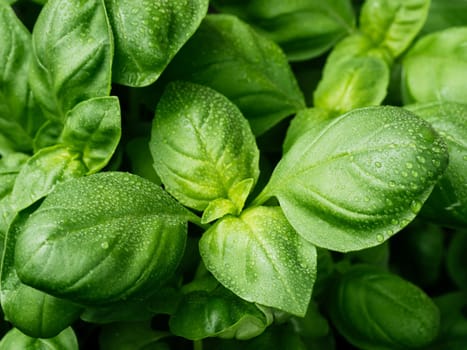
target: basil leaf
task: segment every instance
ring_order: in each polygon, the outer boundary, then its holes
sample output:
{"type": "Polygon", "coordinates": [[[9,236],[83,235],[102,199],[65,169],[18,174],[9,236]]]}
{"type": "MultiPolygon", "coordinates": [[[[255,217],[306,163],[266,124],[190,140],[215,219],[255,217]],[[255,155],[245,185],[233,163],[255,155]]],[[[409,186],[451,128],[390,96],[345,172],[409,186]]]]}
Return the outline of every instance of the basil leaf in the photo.
{"type": "Polygon", "coordinates": [[[439,135],[425,122],[406,110],[396,107],[368,107],[351,111],[334,120],[325,122],[299,139],[277,165],[268,184],[254,203],[262,203],[271,196],[276,196],[287,218],[300,235],[317,246],[343,252],[371,247],[382,243],[410,222],[418,212],[447,166],[448,158],[445,144],[439,135]]]}
{"type": "Polygon", "coordinates": [[[437,297],[433,299],[440,310],[441,321],[439,334],[433,345],[427,348],[430,350],[444,349],[451,350],[462,350],[462,347],[466,344],[467,338],[467,318],[465,314],[465,309],[467,306],[467,293],[459,291],[457,292],[450,292],[437,297]]]}
{"type": "Polygon", "coordinates": [[[199,244],[201,256],[208,270],[225,286],[243,299],[279,309],[300,316],[304,316],[309,302],[314,281],[316,277],[316,251],[315,247],[300,237],[289,224],[279,207],[255,207],[246,210],[238,217],[228,216],[215,223],[202,237],[199,244]]]}
{"type": "Polygon", "coordinates": [[[158,105],[153,123],[150,148],[154,161],[154,166],[168,192],[185,205],[198,210],[207,210],[203,221],[208,222],[227,214],[238,214],[242,209],[246,199],[259,175],[259,153],[251,129],[239,110],[226,98],[210,88],[190,83],[176,82],[168,86],[158,105]]]}
{"type": "Polygon", "coordinates": [[[452,0],[448,1],[442,0],[431,0],[428,16],[421,33],[423,35],[433,32],[443,30],[451,27],[464,26],[467,22],[467,10],[465,12],[466,0],[452,0]]]}
{"type": "Polygon", "coordinates": [[[171,332],[179,336],[192,340],[198,340],[209,337],[217,337],[227,339],[233,338],[244,340],[255,337],[262,333],[271,322],[261,310],[253,304],[245,301],[239,298],[224,288],[220,287],[211,292],[201,291],[191,292],[184,297],[177,310],[171,317],[169,323],[171,332]]]}
{"type": "Polygon", "coordinates": [[[185,245],[188,213],[159,187],[148,181],[129,173],[107,172],[100,173],[66,182],[57,187],[28,219],[16,245],[15,264],[20,279],[31,286],[56,296],[87,304],[107,303],[135,295],[144,295],[155,288],[172,275],[182,256],[185,245]]]}
{"type": "Polygon", "coordinates": [[[213,6],[223,12],[231,13],[238,16],[255,27],[263,34],[278,43],[287,55],[288,59],[294,61],[309,59],[320,55],[329,49],[340,39],[354,30],[354,16],[351,2],[347,0],[333,0],[329,1],[309,0],[287,1],[275,0],[271,1],[253,0],[248,1],[230,0],[214,0],[213,6]]]}
{"type": "Polygon", "coordinates": [[[6,319],[22,332],[32,337],[39,338],[47,338],[56,336],[74,322],[82,311],[82,307],[71,303],[65,300],[56,298],[22,283],[18,276],[14,267],[14,254],[17,237],[24,224],[25,221],[28,216],[26,212],[21,212],[12,223],[8,232],[4,252],[2,257],[1,278],[1,301],[2,309],[6,319]]]}
{"type": "Polygon", "coordinates": [[[467,90],[467,58],[463,49],[467,42],[467,26],[451,28],[424,36],[416,42],[404,57],[402,64],[402,96],[405,104],[413,103],[417,102],[424,103],[439,101],[448,101],[460,103],[466,103],[465,97],[467,90]]]}
{"type": "Polygon", "coordinates": [[[88,169],[88,173],[93,173],[98,171],[104,167],[109,161],[115,151],[120,140],[121,132],[120,110],[118,97],[101,97],[84,101],[78,104],[71,110],[67,114],[65,124],[61,136],[61,142],[82,154],[82,160],[88,169]]]}
{"type": "Polygon", "coordinates": [[[411,43],[423,26],[427,17],[430,5],[430,0],[366,0],[361,10],[359,22],[360,26],[359,29],[372,40],[375,44],[388,50],[393,57],[399,56],[411,43]]]}
{"type": "Polygon", "coordinates": [[[450,226],[467,227],[467,221],[467,108],[467,104],[461,104],[445,102],[436,102],[427,104],[409,106],[405,107],[410,110],[431,124],[436,131],[441,135],[447,144],[449,155],[449,164],[443,176],[439,181],[430,197],[422,210],[422,214],[429,219],[444,225],[450,226]]]}
{"type": "Polygon", "coordinates": [[[260,135],[288,116],[305,107],[304,99],[285,56],[278,46],[272,41],[259,34],[248,25],[233,16],[232,15],[208,15],[203,21],[199,29],[180,51],[168,67],[165,79],[170,80],[187,80],[211,87],[224,95],[236,104],[249,121],[255,135],[260,135]]]}
{"type": "Polygon", "coordinates": [[[30,70],[29,81],[34,94],[49,119],[63,120],[65,114],[80,102],[95,97],[108,95],[110,91],[111,75],[111,66],[113,51],[112,35],[102,0],[77,1],[67,0],[49,0],[44,6],[35,24],[32,37],[33,41],[33,57],[30,70]]]}
{"type": "Polygon", "coordinates": [[[25,162],[29,159],[28,155],[21,153],[14,153],[7,156],[9,157],[4,157],[0,158],[0,200],[4,198],[12,191],[16,178],[18,174],[25,162]]]}
{"type": "Polygon", "coordinates": [[[323,71],[323,75],[313,95],[314,106],[333,112],[336,116],[357,108],[380,104],[386,95],[390,79],[390,72],[387,60],[383,53],[372,48],[372,42],[360,34],[356,34],[341,41],[334,49],[328,57],[323,71]]]}
{"type": "Polygon", "coordinates": [[[17,329],[13,328],[4,336],[0,342],[0,350],[20,349],[35,350],[40,350],[44,349],[51,350],[79,350],[78,343],[75,333],[71,327],[66,329],[58,335],[54,337],[46,339],[32,338],[22,333],[17,329]]]}
{"type": "Polygon", "coordinates": [[[405,349],[422,347],[432,342],[438,333],[440,318],[439,310],[431,299],[420,289],[416,286],[395,275],[372,266],[356,265],[341,277],[331,294],[328,307],[331,319],[338,330],[350,343],[359,348],[368,349],[405,349]]]}
{"type": "MultiPolygon", "coordinates": [[[[0,154],[7,148],[20,152],[28,152],[32,147],[32,138],[31,136],[37,127],[37,123],[29,117],[34,110],[32,97],[28,82],[28,72],[31,55],[31,35],[21,22],[17,17],[11,7],[4,3],[0,3],[0,36],[2,39],[2,44],[0,47],[0,79],[0,154]]],[[[37,113],[34,116],[36,120],[42,120],[37,113]]]]}
{"type": "Polygon", "coordinates": [[[28,160],[21,169],[17,176],[14,186],[11,193],[13,207],[17,212],[26,208],[51,192],[57,184],[84,175],[86,170],[83,164],[79,159],[79,154],[66,147],[59,145],[54,146],[42,149],[28,160]]]}
{"type": "Polygon", "coordinates": [[[153,83],[160,75],[170,61],[177,52],[193,34],[206,14],[208,7],[208,0],[191,0],[153,1],[148,0],[138,1],[104,0],[115,37],[115,54],[113,66],[113,81],[122,84],[132,86],[144,86],[153,83]]]}

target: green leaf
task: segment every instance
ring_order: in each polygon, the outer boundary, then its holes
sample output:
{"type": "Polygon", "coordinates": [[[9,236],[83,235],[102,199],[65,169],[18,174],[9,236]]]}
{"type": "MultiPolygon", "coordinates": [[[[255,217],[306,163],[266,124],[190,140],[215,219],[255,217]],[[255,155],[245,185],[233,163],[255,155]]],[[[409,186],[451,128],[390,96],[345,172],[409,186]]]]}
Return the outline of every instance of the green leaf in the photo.
{"type": "Polygon", "coordinates": [[[16,243],[15,264],[20,279],[31,286],[56,296],[87,304],[107,303],[132,296],[144,295],[159,286],[173,274],[182,256],[185,245],[188,213],[159,187],[144,179],[127,173],[105,172],[63,183],[54,190],[27,221],[16,243]]]}
{"type": "Polygon", "coordinates": [[[207,209],[209,213],[216,212],[216,215],[206,214],[205,220],[211,219],[228,214],[239,214],[247,197],[259,175],[259,153],[255,140],[248,123],[236,106],[223,96],[211,89],[197,84],[177,82],[168,86],[158,105],[153,123],[150,148],[154,161],[154,166],[167,191],[185,205],[198,210],[207,209]],[[231,205],[225,204],[230,201],[231,205]]]}
{"type": "Polygon", "coordinates": [[[208,6],[208,0],[182,0],[160,1],[104,0],[115,37],[115,56],[113,66],[113,81],[123,85],[136,86],[144,86],[153,83],[160,75],[172,58],[193,34],[200,24],[207,12],[208,6]]]}
{"type": "Polygon", "coordinates": [[[399,56],[411,43],[423,26],[427,17],[430,5],[430,0],[366,0],[361,10],[359,22],[359,29],[372,40],[374,44],[386,49],[394,58],[399,56]]]}
{"type": "Polygon", "coordinates": [[[41,149],[49,147],[54,146],[59,143],[60,136],[63,130],[63,123],[53,120],[48,120],[39,128],[35,135],[33,142],[33,152],[36,153],[41,149]]]}
{"type": "Polygon", "coordinates": [[[278,163],[267,186],[254,202],[262,203],[273,195],[277,198],[287,218],[300,235],[317,246],[342,252],[367,248],[380,244],[409,223],[416,215],[447,166],[448,158],[446,147],[440,136],[425,122],[406,110],[396,107],[368,107],[351,111],[310,131],[299,139],[278,163]]]}
{"type": "Polygon", "coordinates": [[[464,49],[467,42],[467,26],[462,27],[454,27],[427,35],[418,40],[412,47],[404,57],[402,64],[402,96],[405,104],[413,103],[417,102],[426,103],[438,101],[446,101],[462,103],[466,102],[465,97],[467,93],[467,56],[464,49]]]}
{"type": "Polygon", "coordinates": [[[26,208],[51,192],[57,184],[84,175],[86,171],[85,167],[79,158],[79,154],[62,145],[57,145],[40,150],[25,163],[18,174],[11,194],[13,207],[16,212],[26,208]]]}
{"type": "Polygon", "coordinates": [[[436,337],[439,327],[440,317],[439,310],[430,298],[420,289],[416,286],[395,275],[372,266],[356,265],[342,276],[331,294],[328,307],[332,321],[338,330],[350,343],[359,348],[388,350],[418,348],[428,344],[436,337]]]}
{"type": "Polygon", "coordinates": [[[434,129],[442,136],[447,145],[449,156],[449,164],[443,176],[439,181],[422,210],[422,215],[428,219],[444,225],[458,227],[467,227],[467,104],[463,104],[444,102],[435,102],[421,105],[406,106],[406,108],[413,112],[431,124],[434,129]]]}
{"type": "Polygon", "coordinates": [[[224,288],[220,286],[211,292],[201,291],[191,292],[185,296],[174,315],[170,319],[169,324],[171,332],[179,336],[192,340],[198,340],[209,337],[217,337],[227,339],[233,338],[241,340],[249,339],[257,336],[263,332],[272,321],[256,306],[241,299],[224,288]]]}
{"type": "Polygon", "coordinates": [[[151,328],[150,322],[123,322],[110,324],[103,327],[99,335],[99,350],[135,350],[154,349],[155,343],[171,334],[167,332],[156,331],[151,328]]]}
{"type": "Polygon", "coordinates": [[[14,262],[15,258],[14,254],[17,237],[23,226],[28,214],[22,211],[11,225],[8,231],[4,252],[2,257],[1,278],[1,304],[5,319],[11,323],[22,332],[32,337],[39,338],[45,338],[54,337],[72,324],[79,316],[83,307],[71,303],[65,300],[54,297],[24,284],[20,280],[14,267],[14,262]]]}
{"type": "Polygon", "coordinates": [[[354,15],[351,2],[347,0],[333,0],[329,1],[309,0],[288,1],[276,0],[271,1],[257,0],[244,1],[232,0],[214,0],[213,6],[223,12],[231,13],[238,16],[255,27],[263,34],[278,43],[287,55],[288,59],[293,61],[309,59],[321,55],[330,48],[340,39],[354,30],[354,15]]]}
{"type": "Polygon", "coordinates": [[[29,79],[34,94],[48,118],[63,121],[65,114],[80,102],[94,97],[105,96],[109,94],[110,90],[113,49],[112,35],[102,0],[77,1],[67,0],[49,0],[44,6],[35,24],[33,32],[33,58],[31,64],[29,79]]]}
{"type": "Polygon", "coordinates": [[[313,96],[314,106],[332,112],[336,115],[340,115],[353,109],[363,107],[381,104],[386,95],[390,79],[390,72],[387,58],[383,52],[374,49],[371,42],[366,38],[360,34],[355,34],[341,41],[334,49],[328,57],[323,72],[323,76],[316,89],[313,96]]]}
{"type": "MultiPolygon", "coordinates": [[[[2,44],[0,47],[0,79],[0,140],[0,154],[8,148],[21,152],[29,151],[32,147],[32,138],[31,136],[37,127],[37,122],[30,118],[34,111],[33,100],[28,83],[28,71],[31,58],[31,35],[18,18],[12,8],[8,5],[4,3],[0,3],[0,36],[2,39],[2,44]],[[3,142],[7,146],[2,146],[3,142]]],[[[37,121],[42,120],[37,113],[33,116],[37,121]]]]}
{"type": "Polygon", "coordinates": [[[6,197],[12,190],[17,176],[19,172],[24,164],[29,158],[29,156],[23,153],[14,153],[4,157],[0,158],[0,200],[6,197]]]}
{"type": "Polygon", "coordinates": [[[94,173],[102,169],[109,161],[115,151],[120,140],[121,132],[120,109],[118,97],[100,97],[84,101],[80,103],[67,113],[65,124],[60,138],[62,143],[70,147],[74,150],[82,154],[82,160],[88,169],[88,173],[94,173]]]}
{"type": "Polygon", "coordinates": [[[245,300],[273,307],[300,316],[305,315],[316,275],[316,251],[315,247],[300,237],[289,224],[279,207],[255,207],[245,210],[240,217],[227,216],[214,224],[202,237],[200,241],[200,253],[207,268],[223,285],[245,300]]]}
{"type": "Polygon", "coordinates": [[[431,2],[427,19],[421,33],[422,35],[452,27],[462,26],[467,23],[467,11],[465,11],[467,3],[466,0],[452,0],[448,1],[442,0],[431,0],[431,2]]]}
{"type": "Polygon", "coordinates": [[[271,40],[259,34],[252,28],[233,16],[220,14],[207,16],[195,34],[179,52],[167,69],[166,80],[187,80],[211,87],[224,95],[236,104],[249,121],[255,135],[262,134],[283,119],[305,107],[304,99],[285,56],[279,47],[271,40]]]}
{"type": "Polygon", "coordinates": [[[13,328],[2,339],[0,343],[0,350],[24,349],[31,350],[41,350],[45,349],[50,350],[79,350],[78,343],[75,333],[72,328],[68,328],[55,337],[46,339],[32,338],[22,333],[17,329],[13,328]]]}

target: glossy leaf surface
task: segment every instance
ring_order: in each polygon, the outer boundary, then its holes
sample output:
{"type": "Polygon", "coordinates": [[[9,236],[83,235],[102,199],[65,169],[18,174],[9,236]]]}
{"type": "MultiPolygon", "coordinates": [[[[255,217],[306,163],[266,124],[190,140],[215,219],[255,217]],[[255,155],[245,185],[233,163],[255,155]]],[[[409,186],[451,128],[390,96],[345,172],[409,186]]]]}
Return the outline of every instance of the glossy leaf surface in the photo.
{"type": "Polygon", "coordinates": [[[430,4],[430,0],[366,0],[361,10],[360,19],[360,29],[363,33],[371,38],[375,44],[388,50],[393,57],[397,57],[407,48],[423,26],[427,17],[430,4]]]}
{"type": "Polygon", "coordinates": [[[262,202],[272,196],[277,197],[287,218],[300,235],[317,246],[339,251],[357,250],[381,244],[413,219],[418,212],[447,166],[448,158],[445,144],[438,134],[425,122],[409,112],[397,107],[369,107],[354,110],[330,121],[302,136],[281,160],[274,171],[270,181],[256,202],[262,202]]]}
{"type": "Polygon", "coordinates": [[[50,350],[78,350],[79,348],[76,336],[72,328],[68,328],[55,337],[44,339],[30,337],[22,333],[17,329],[13,328],[3,337],[0,343],[0,350],[22,349],[33,350],[41,350],[45,349],[50,350]]]}
{"type": "Polygon", "coordinates": [[[467,56],[465,52],[465,46],[467,42],[467,26],[462,27],[454,27],[427,35],[418,40],[405,56],[402,62],[402,96],[405,104],[416,103],[426,103],[440,101],[445,102],[445,101],[461,103],[466,103],[467,87],[467,56]]]}
{"type": "Polygon", "coordinates": [[[49,0],[44,6],[34,27],[33,34],[33,56],[29,78],[33,92],[41,106],[49,118],[62,121],[66,113],[78,103],[90,98],[108,95],[110,90],[112,57],[113,53],[113,40],[104,5],[102,0],[77,1],[67,0],[49,0]]]}
{"type": "Polygon", "coordinates": [[[220,286],[211,292],[201,291],[197,291],[187,294],[179,305],[178,309],[170,319],[170,329],[175,334],[191,340],[198,340],[209,337],[215,336],[228,339],[233,338],[244,340],[255,337],[262,333],[272,321],[267,318],[265,314],[252,303],[246,302],[224,288],[220,286]]]}
{"type": "Polygon", "coordinates": [[[170,61],[177,52],[193,34],[206,14],[208,7],[208,0],[182,0],[160,1],[142,0],[138,1],[128,0],[105,0],[107,10],[115,38],[115,55],[113,65],[113,81],[122,84],[132,86],[144,86],[153,83],[160,75],[170,61]]]}
{"type": "Polygon", "coordinates": [[[444,225],[458,227],[467,227],[467,104],[463,104],[444,102],[435,102],[427,104],[407,106],[407,108],[431,124],[436,131],[442,136],[447,145],[449,156],[449,164],[444,175],[437,184],[432,194],[423,208],[422,214],[428,218],[444,225]]]}
{"type": "Polygon", "coordinates": [[[259,34],[251,27],[234,16],[221,14],[207,16],[195,34],[180,51],[168,68],[166,79],[175,80],[187,80],[211,87],[224,95],[237,105],[249,122],[256,136],[263,133],[288,116],[305,107],[304,99],[285,56],[279,47],[271,40],[259,34]]]}
{"type": "Polygon", "coordinates": [[[289,224],[279,207],[256,207],[244,211],[239,217],[228,216],[219,221],[204,234],[200,241],[200,250],[201,256],[208,270],[227,288],[246,300],[273,307],[302,317],[306,312],[316,274],[316,250],[314,246],[301,238],[289,224]]]}
{"type": "Polygon", "coordinates": [[[223,96],[209,88],[195,84],[178,82],[168,86],[158,105],[152,129],[150,148],[154,161],[154,166],[167,191],[185,205],[198,210],[206,210],[205,220],[207,222],[227,214],[238,214],[243,207],[245,201],[259,175],[259,153],[252,133],[248,123],[236,106],[223,96]]]}
{"type": "Polygon", "coordinates": [[[81,154],[83,162],[87,168],[89,173],[94,173],[103,168],[109,161],[115,151],[120,140],[121,132],[120,108],[118,97],[102,97],[84,101],[75,106],[67,115],[64,127],[59,140],[81,154]]]}
{"type": "Polygon", "coordinates": [[[25,283],[54,295],[63,297],[80,302],[93,304],[112,301],[127,297],[138,292],[144,293],[158,286],[172,274],[179,262],[184,250],[187,226],[185,210],[157,186],[150,182],[131,174],[115,172],[97,174],[67,182],[56,188],[27,221],[17,241],[15,255],[15,266],[20,277],[25,283]],[[70,267],[65,270],[63,266],[70,267]]]}
{"type": "Polygon", "coordinates": [[[334,324],[342,335],[355,346],[364,349],[404,349],[421,347],[428,344],[436,337],[439,327],[439,310],[431,299],[419,288],[396,275],[371,266],[357,265],[343,275],[335,288],[329,303],[330,316],[334,324]]]}
{"type": "Polygon", "coordinates": [[[231,13],[238,16],[256,28],[263,34],[278,43],[287,55],[290,60],[303,60],[312,58],[320,55],[330,48],[340,39],[354,30],[354,16],[351,2],[347,0],[333,0],[329,1],[309,0],[289,1],[275,0],[271,1],[259,0],[242,1],[234,0],[214,0],[213,5],[222,12],[231,13]]]}

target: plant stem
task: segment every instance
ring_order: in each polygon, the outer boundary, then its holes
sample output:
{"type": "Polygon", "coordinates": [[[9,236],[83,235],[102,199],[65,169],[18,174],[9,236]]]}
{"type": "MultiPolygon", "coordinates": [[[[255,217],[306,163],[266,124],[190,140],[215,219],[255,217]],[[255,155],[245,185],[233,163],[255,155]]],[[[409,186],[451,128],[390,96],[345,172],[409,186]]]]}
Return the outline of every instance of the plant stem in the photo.
{"type": "Polygon", "coordinates": [[[203,350],[203,347],[202,340],[195,340],[197,341],[193,341],[193,350],[203,350]]]}

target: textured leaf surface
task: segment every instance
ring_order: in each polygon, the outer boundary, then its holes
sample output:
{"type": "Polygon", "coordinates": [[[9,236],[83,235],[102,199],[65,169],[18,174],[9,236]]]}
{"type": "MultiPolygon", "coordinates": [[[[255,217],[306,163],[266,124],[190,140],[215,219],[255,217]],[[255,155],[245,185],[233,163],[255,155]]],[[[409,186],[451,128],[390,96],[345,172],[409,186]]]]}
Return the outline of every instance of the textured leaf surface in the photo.
{"type": "Polygon", "coordinates": [[[96,172],[103,168],[109,161],[115,151],[120,140],[121,132],[121,122],[119,101],[117,97],[101,97],[87,100],[78,104],[68,113],[61,136],[60,141],[78,152],[82,154],[82,160],[88,169],[90,174],[96,172]]]}
{"type": "Polygon", "coordinates": [[[270,181],[256,202],[261,202],[272,196],[276,196],[287,218],[300,235],[317,246],[339,251],[358,250],[380,244],[410,222],[418,212],[447,166],[448,158],[446,147],[442,139],[428,124],[409,112],[397,107],[369,107],[354,110],[330,121],[302,136],[281,160],[274,171],[270,181]]]}
{"type": "Polygon", "coordinates": [[[199,210],[205,210],[210,203],[210,213],[219,210],[218,215],[208,215],[213,218],[229,214],[237,214],[242,208],[247,196],[259,175],[259,153],[252,133],[248,123],[236,106],[223,96],[209,88],[195,84],[178,82],[169,85],[159,103],[153,123],[150,146],[155,168],[167,190],[184,205],[199,210]]]}
{"type": "Polygon", "coordinates": [[[200,252],[207,269],[227,288],[246,300],[273,307],[302,317],[306,312],[316,275],[316,250],[314,246],[301,238],[289,224],[279,207],[256,207],[244,211],[240,217],[228,216],[219,221],[204,234],[200,241],[200,252]]]}
{"type": "Polygon", "coordinates": [[[195,34],[180,51],[168,68],[166,79],[173,80],[177,79],[190,81],[208,86],[220,92],[237,105],[249,122],[255,135],[261,134],[288,116],[305,107],[304,99],[285,56],[279,47],[271,40],[259,34],[250,26],[231,15],[208,15],[203,21],[200,27],[195,34]]]}
{"type": "Polygon", "coordinates": [[[208,0],[177,0],[163,1],[141,0],[137,1],[131,0],[105,0],[106,5],[115,38],[115,56],[113,66],[113,80],[118,83],[131,86],[144,86],[153,83],[160,75],[170,61],[177,52],[193,34],[206,14],[208,7],[208,0]]]}
{"type": "Polygon", "coordinates": [[[362,7],[360,17],[360,29],[364,34],[368,36],[378,45],[388,50],[393,57],[397,57],[407,48],[423,26],[427,17],[430,4],[430,0],[367,0],[362,7]]]}
{"type": "Polygon", "coordinates": [[[57,120],[63,120],[66,112],[73,108],[77,103],[93,97],[105,96],[109,94],[111,79],[111,67],[113,51],[113,40],[104,5],[102,0],[75,1],[71,0],[49,0],[44,6],[35,24],[33,32],[33,59],[31,64],[30,77],[31,86],[35,96],[48,117],[57,120]]]}
{"type": "Polygon", "coordinates": [[[351,2],[347,0],[330,0],[326,1],[312,0],[285,1],[281,0],[255,0],[247,1],[225,0],[214,0],[213,5],[221,11],[236,15],[255,27],[265,35],[280,45],[290,60],[304,60],[318,56],[330,48],[341,38],[353,30],[354,22],[354,16],[351,2]]]}
{"type": "Polygon", "coordinates": [[[107,302],[127,297],[137,292],[143,293],[159,285],[173,273],[183,253],[186,237],[187,223],[185,210],[157,186],[150,182],[134,175],[116,172],[109,172],[96,174],[67,182],[56,188],[27,221],[16,243],[15,264],[18,274],[25,283],[54,295],[85,303],[107,302]]]}
{"type": "Polygon", "coordinates": [[[445,173],[436,186],[423,209],[422,214],[431,220],[434,220],[445,225],[452,226],[467,227],[467,105],[463,104],[443,102],[436,102],[427,104],[408,106],[407,108],[431,124],[436,131],[441,135],[447,144],[449,156],[449,164],[445,173]]]}
{"type": "Polygon", "coordinates": [[[72,328],[68,328],[55,337],[44,339],[30,337],[22,333],[17,329],[13,328],[3,337],[0,343],[0,350],[20,349],[35,350],[40,350],[44,349],[51,350],[78,350],[79,348],[76,336],[72,328]]]}

